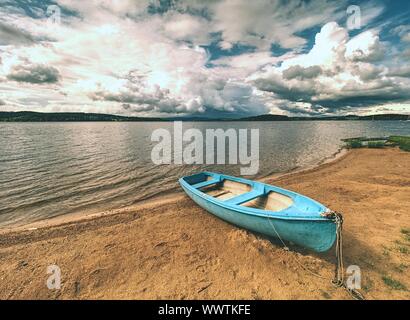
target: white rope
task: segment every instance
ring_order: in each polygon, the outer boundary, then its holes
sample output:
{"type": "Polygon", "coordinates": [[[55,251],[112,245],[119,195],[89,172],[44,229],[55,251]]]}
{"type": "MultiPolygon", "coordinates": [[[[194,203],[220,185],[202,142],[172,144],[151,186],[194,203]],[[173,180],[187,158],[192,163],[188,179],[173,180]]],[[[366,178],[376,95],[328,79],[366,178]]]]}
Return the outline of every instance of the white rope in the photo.
{"type": "MultiPolygon", "coordinates": [[[[330,279],[326,277],[320,275],[314,272],[306,267],[298,260],[297,256],[293,254],[294,259],[300,267],[314,276],[325,280],[329,280],[337,287],[341,287],[347,290],[351,296],[355,299],[360,300],[365,300],[362,294],[356,290],[348,288],[344,281],[343,249],[343,239],[342,235],[343,225],[343,218],[342,214],[333,211],[329,211],[322,215],[325,217],[331,219],[335,222],[336,226],[336,256],[335,275],[334,279],[330,279]]],[[[291,252],[288,246],[287,246],[277,230],[276,229],[273,222],[269,218],[268,220],[278,238],[281,242],[283,246],[284,250],[291,252]]]]}
{"type": "Polygon", "coordinates": [[[346,284],[344,280],[344,274],[343,251],[343,218],[342,214],[334,211],[329,211],[331,212],[326,212],[323,216],[333,220],[336,225],[336,257],[335,276],[332,282],[335,286],[345,288],[353,298],[357,300],[365,300],[364,296],[358,291],[354,289],[349,288],[346,284]]]}

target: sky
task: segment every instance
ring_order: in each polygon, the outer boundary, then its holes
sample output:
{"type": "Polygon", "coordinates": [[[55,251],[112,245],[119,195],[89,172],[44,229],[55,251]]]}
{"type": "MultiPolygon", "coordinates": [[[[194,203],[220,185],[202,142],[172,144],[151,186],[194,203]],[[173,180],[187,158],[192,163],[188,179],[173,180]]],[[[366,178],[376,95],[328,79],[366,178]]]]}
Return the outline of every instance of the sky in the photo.
{"type": "Polygon", "coordinates": [[[77,112],[91,112],[150,117],[197,116],[216,118],[225,117],[235,118],[268,113],[292,116],[324,116],[328,115],[396,113],[410,114],[410,2],[406,0],[331,1],[325,0],[210,0],[206,1],[192,0],[0,0],[0,111],[77,112]]]}

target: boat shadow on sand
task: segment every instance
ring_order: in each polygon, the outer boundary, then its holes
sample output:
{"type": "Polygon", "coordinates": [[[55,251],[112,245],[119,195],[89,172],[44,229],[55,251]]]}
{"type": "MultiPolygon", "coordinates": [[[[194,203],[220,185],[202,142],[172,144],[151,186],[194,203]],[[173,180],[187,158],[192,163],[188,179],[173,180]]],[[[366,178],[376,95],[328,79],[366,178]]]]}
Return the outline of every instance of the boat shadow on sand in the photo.
{"type": "MultiPolygon", "coordinates": [[[[370,270],[377,273],[382,273],[383,269],[377,266],[377,262],[383,260],[382,254],[377,252],[363,241],[353,234],[352,232],[344,230],[343,233],[343,257],[345,269],[351,265],[359,266],[361,270],[370,270]]],[[[273,249],[283,249],[299,257],[299,263],[303,263],[307,261],[303,260],[308,257],[315,258],[333,266],[337,263],[336,252],[336,247],[335,243],[327,252],[316,252],[295,244],[291,242],[272,237],[270,237],[260,233],[241,228],[229,222],[223,221],[235,229],[244,231],[260,240],[265,240],[269,242],[273,249]]],[[[309,268],[309,262],[305,267],[309,268]]],[[[205,211],[204,209],[204,214],[210,214],[205,211]]]]}

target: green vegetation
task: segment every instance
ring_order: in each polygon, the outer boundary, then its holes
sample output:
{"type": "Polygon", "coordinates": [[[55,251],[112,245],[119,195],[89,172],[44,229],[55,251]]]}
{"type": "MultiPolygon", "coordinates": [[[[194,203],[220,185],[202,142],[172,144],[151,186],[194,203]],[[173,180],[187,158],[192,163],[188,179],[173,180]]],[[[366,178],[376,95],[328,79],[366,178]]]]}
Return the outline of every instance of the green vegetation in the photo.
{"type": "Polygon", "coordinates": [[[382,252],[383,256],[390,257],[390,251],[389,253],[390,250],[386,248],[382,250],[384,251],[382,252]]]}
{"type": "Polygon", "coordinates": [[[370,138],[362,137],[343,139],[344,143],[345,141],[347,149],[362,148],[376,148],[391,147],[398,146],[401,150],[410,152],[410,137],[402,136],[391,136],[389,137],[370,138]]]}
{"type": "MultiPolygon", "coordinates": [[[[401,241],[402,240],[396,240],[394,241],[397,246],[398,247],[396,247],[399,252],[403,254],[409,254],[410,252],[409,248],[409,244],[401,241]]],[[[403,229],[405,228],[401,229],[401,232],[404,237],[405,240],[408,241],[410,240],[410,236],[409,229],[403,229]]]]}
{"type": "Polygon", "coordinates": [[[403,234],[406,241],[410,241],[410,229],[404,228],[402,228],[401,231],[402,235],[403,234]]]}
{"type": "Polygon", "coordinates": [[[407,244],[402,242],[401,240],[395,240],[394,242],[398,245],[402,245],[406,246],[407,244]]]}
{"type": "Polygon", "coordinates": [[[367,293],[371,290],[372,290],[374,286],[374,282],[369,278],[365,278],[364,280],[364,284],[362,284],[362,289],[367,293]]]}
{"type": "Polygon", "coordinates": [[[407,247],[403,246],[399,246],[398,249],[399,252],[403,254],[409,254],[409,249],[407,247]]]}
{"type": "Polygon", "coordinates": [[[398,271],[398,272],[402,273],[407,270],[408,266],[405,264],[401,263],[401,264],[396,267],[396,268],[398,271]]]}
{"type": "Polygon", "coordinates": [[[362,148],[363,146],[362,142],[360,141],[362,140],[351,139],[353,140],[350,140],[346,141],[347,148],[351,149],[358,148],[362,148]]]}
{"type": "Polygon", "coordinates": [[[404,285],[400,282],[388,276],[383,276],[382,279],[386,285],[395,290],[400,290],[407,291],[407,289],[405,285],[404,285]]]}
{"type": "Polygon", "coordinates": [[[385,145],[384,141],[369,141],[368,144],[368,148],[383,148],[385,145]]]}
{"type": "Polygon", "coordinates": [[[401,148],[399,149],[410,152],[410,137],[404,136],[391,136],[390,138],[389,136],[388,142],[389,142],[395,145],[397,145],[401,148]]]}
{"type": "Polygon", "coordinates": [[[320,290],[322,295],[325,299],[331,299],[331,295],[327,292],[323,290],[320,290]]]}

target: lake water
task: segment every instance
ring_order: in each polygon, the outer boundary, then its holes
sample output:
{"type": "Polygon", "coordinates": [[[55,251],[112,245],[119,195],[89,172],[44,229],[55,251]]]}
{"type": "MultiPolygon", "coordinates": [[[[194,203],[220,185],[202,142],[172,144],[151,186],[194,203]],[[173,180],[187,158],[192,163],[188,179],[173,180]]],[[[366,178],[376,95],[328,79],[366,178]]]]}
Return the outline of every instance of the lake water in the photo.
{"type": "MultiPolygon", "coordinates": [[[[151,142],[151,135],[154,129],[165,128],[172,132],[173,123],[104,122],[94,123],[0,123],[0,227],[27,223],[55,216],[81,212],[94,212],[132,205],[141,200],[166,192],[179,190],[177,180],[181,176],[201,170],[217,171],[235,175],[240,175],[239,165],[154,165],[151,159],[151,151],[156,142],[151,142]]],[[[390,121],[334,121],[324,122],[183,122],[184,129],[197,128],[203,131],[209,128],[260,129],[260,166],[258,177],[316,164],[337,152],[342,145],[341,138],[361,136],[410,135],[410,122],[390,121]]]]}

